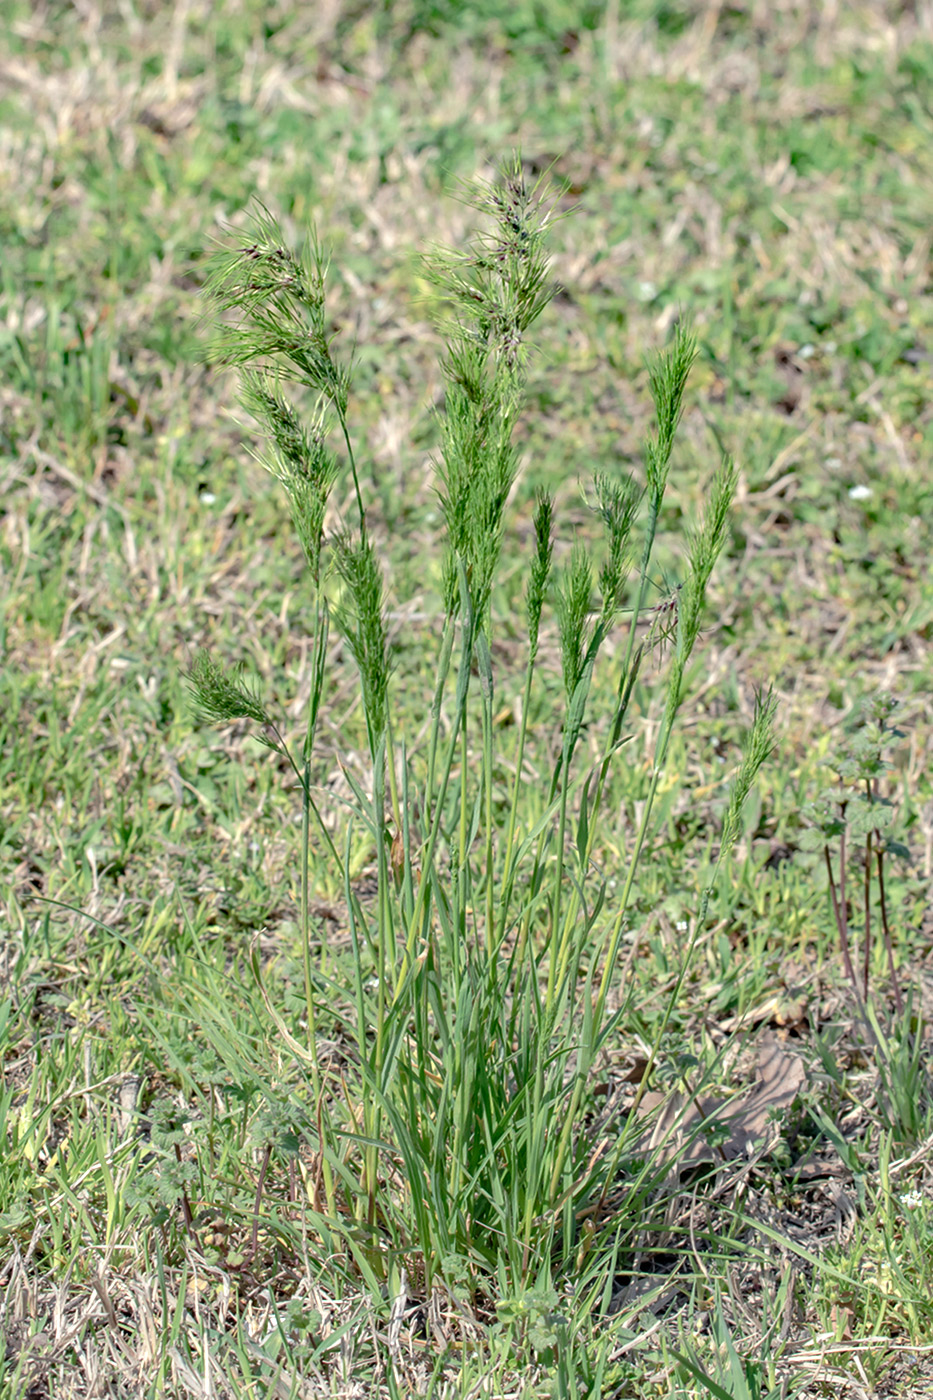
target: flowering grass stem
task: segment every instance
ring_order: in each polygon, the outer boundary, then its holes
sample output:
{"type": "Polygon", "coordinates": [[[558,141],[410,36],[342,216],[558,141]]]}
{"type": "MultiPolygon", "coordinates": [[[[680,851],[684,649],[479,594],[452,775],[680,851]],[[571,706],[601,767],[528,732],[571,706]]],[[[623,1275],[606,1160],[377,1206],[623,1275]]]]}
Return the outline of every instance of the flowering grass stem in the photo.
{"type": "MultiPolygon", "coordinates": [[[[600,814],[649,642],[638,635],[695,340],[682,328],[648,370],[657,420],[643,451],[645,487],[625,473],[596,475],[591,510],[602,541],[576,539],[554,582],[555,505],[549,493],[538,496],[525,602],[528,641],[511,781],[500,782],[496,710],[501,681],[494,658],[497,586],[519,460],[512,438],[523,406],[530,329],[554,294],[544,242],[554,214],[517,157],[470,196],[493,226],[464,249],[434,251],[426,268],[443,306],[445,402],[439,419],[438,494],[447,537],[440,572],[443,616],[425,745],[409,747],[394,699],[385,582],[350,431],[351,370],[335,357],[326,316],[326,259],[314,234],[292,255],[268,211],[260,210],[250,243],[218,258],[207,288],[224,320],[215,353],[243,370],[243,401],[267,435],[260,459],[284,489],[307,565],[314,607],[309,712],[300,757],[294,756],[257,690],[207,657],[199,658],[190,678],[203,712],[211,720],[249,719],[296,774],[302,799],[300,897],[306,1050],[273,1007],[285,1046],[310,1067],[328,1229],[369,1277],[385,1277],[394,1244],[416,1254],[426,1283],[453,1268],[499,1274],[503,1286],[518,1291],[549,1267],[554,1249],[574,1259],[580,1203],[605,1197],[607,1167],[587,1139],[595,1057],[622,1015],[607,1010],[691,655],[701,629],[707,585],[724,543],[736,471],[726,461],[714,476],[707,509],[688,543],[685,580],[664,620],[675,639],[648,791],[618,897],[594,868],[600,814]],[[316,736],[327,694],[328,638],[332,620],[358,673],[368,756],[368,783],[343,766],[357,812],[341,856],[314,799],[316,736]],[[540,685],[538,657],[541,619],[554,600],[562,683],[558,756],[533,800],[524,769],[540,685]],[[353,956],[353,978],[345,981],[323,938],[317,967],[312,959],[311,894],[315,871],[329,865],[343,884],[353,956]],[[593,715],[594,681],[619,618],[632,607],[610,716],[593,715]],[[350,1040],[343,1096],[322,1069],[318,1045],[326,1024],[350,1040]],[[325,532],[329,494],[345,469],[352,478],[357,520],[336,534],[325,532]],[[375,901],[366,907],[352,883],[353,849],[363,839],[375,874],[375,901]],[[607,724],[597,760],[584,752],[587,728],[607,724]],[[364,1232],[360,1238],[342,1229],[341,1210],[364,1232]]],[[[737,812],[766,753],[771,704],[759,707],[733,796],[737,812]]],[[[711,899],[711,884],[702,894],[689,947],[662,1026],[671,1015],[711,899]]],[[[730,806],[721,851],[735,839],[737,817],[730,806]]]]}

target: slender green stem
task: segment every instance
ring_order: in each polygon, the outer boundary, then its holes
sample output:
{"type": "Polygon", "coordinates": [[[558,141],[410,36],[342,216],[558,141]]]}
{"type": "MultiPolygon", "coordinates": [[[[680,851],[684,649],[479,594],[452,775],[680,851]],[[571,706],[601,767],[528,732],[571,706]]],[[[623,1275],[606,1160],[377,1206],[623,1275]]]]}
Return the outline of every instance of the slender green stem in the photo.
{"type": "Polygon", "coordinates": [[[903,1014],[904,1006],[895,964],[892,937],[888,919],[883,860],[884,850],[882,834],[876,830],[876,858],[878,874],[879,890],[880,912],[889,969],[896,1008],[899,1015],[903,1014]]]}
{"type": "MultiPolygon", "coordinates": [[[[316,823],[319,834],[338,873],[342,883],[346,885],[346,873],[345,862],[337,850],[330,832],[308,788],[307,793],[308,808],[316,823]]],[[[275,739],[274,750],[285,758],[295,775],[302,793],[306,792],[304,771],[297,764],[287,744],[276,726],[270,724],[269,728],[275,739]]],[[[357,917],[363,918],[357,901],[356,906],[357,917]]]]}
{"type": "Polygon", "coordinates": [[[551,1176],[549,1196],[552,1201],[562,1174],[570,1141],[572,1126],[575,1122],[584,1084],[588,1077],[598,1041],[608,991],[636,872],[647,832],[652,808],[656,794],[667,743],[666,738],[660,753],[656,752],[654,770],[645,809],[628,867],[627,875],[610,941],[592,1020],[589,1040],[580,1044],[573,1094],[555,1154],[551,1176]]]}
{"type": "Polygon", "coordinates": [[[552,911],[548,975],[542,1021],[538,1028],[532,1114],[533,1134],[528,1146],[530,1186],[524,1225],[524,1238],[526,1255],[530,1248],[533,1219],[531,1203],[538,1200],[537,1185],[544,1159],[546,1136],[542,1116],[545,1076],[545,1063],[551,1052],[556,1015],[555,1001],[561,885],[563,878],[563,853],[566,836],[567,804],[572,738],[568,736],[563,749],[558,781],[559,790],[558,845],[552,911]]]}
{"type": "MultiPolygon", "coordinates": [[[[571,890],[564,918],[564,927],[560,939],[556,971],[552,980],[554,987],[563,986],[568,976],[568,964],[578,967],[588,930],[586,922],[580,919],[581,888],[588,870],[597,827],[602,795],[610,762],[620,742],[622,723],[627,710],[643,650],[641,645],[633,658],[629,672],[623,671],[620,681],[618,702],[611,732],[604,756],[597,771],[597,780],[594,795],[588,811],[588,830],[584,848],[580,855],[580,877],[571,890]]],[[[586,775],[581,796],[581,803],[587,803],[592,775],[586,775]]],[[[574,972],[570,982],[576,981],[574,972]]]]}
{"type": "Polygon", "coordinates": [[[323,1121],[324,1117],[322,1085],[317,1045],[315,995],[311,968],[310,945],[310,827],[311,800],[310,793],[310,758],[306,758],[301,778],[302,808],[300,917],[308,1040],[313,1091],[321,1137],[319,1144],[322,1171],[329,1214],[333,1215],[335,1210],[334,1186],[331,1168],[325,1149],[323,1121]]]}
{"type": "MultiPolygon", "coordinates": [[[[596,835],[604,790],[612,757],[617,748],[643,651],[643,645],[636,650],[637,629],[648,585],[650,568],[665,480],[662,476],[657,487],[651,492],[638,579],[638,584],[619,681],[619,699],[604,757],[598,773],[595,790],[588,814],[588,832],[584,850],[581,854],[582,876],[586,874],[596,835]]],[[[554,918],[552,955],[548,987],[548,1004],[552,998],[556,985],[562,985],[576,942],[574,935],[579,925],[579,894],[576,888],[571,892],[563,933],[558,934],[559,920],[554,918]]],[[[565,812],[562,805],[562,833],[558,850],[558,865],[563,866],[565,812]]],[[[629,893],[636,866],[629,864],[629,893]]],[[[558,890],[556,905],[558,911],[560,895],[558,890]]],[[[621,933],[621,918],[618,925],[621,933]]]]}
{"type": "MultiPolygon", "coordinates": [[[[463,639],[460,672],[457,689],[457,709],[441,768],[440,783],[431,820],[429,833],[421,855],[421,876],[412,916],[409,922],[404,955],[395,986],[395,998],[397,999],[414,958],[414,951],[419,931],[426,914],[430,894],[431,880],[444,806],[461,729],[465,722],[470,676],[470,668],[473,646],[473,630],[472,617],[468,617],[463,626],[463,639]]],[[[435,722],[439,725],[439,711],[435,722]]]]}
{"type": "Polygon", "coordinates": [[[388,948],[389,901],[390,897],[388,885],[390,878],[385,842],[385,816],[384,812],[385,792],[385,747],[383,742],[374,758],[373,789],[373,822],[376,835],[377,879],[377,972],[378,980],[375,1061],[377,1072],[381,1072],[383,1060],[386,1001],[386,990],[389,983],[389,969],[387,964],[388,948]]]}
{"type": "Polygon", "coordinates": [[[864,916],[865,920],[862,975],[863,979],[863,996],[867,1002],[869,994],[870,960],[871,956],[871,879],[872,857],[872,830],[866,833],[866,841],[864,863],[864,916]]]}
{"type": "Polygon", "coordinates": [[[389,781],[389,791],[394,823],[398,833],[402,828],[401,804],[399,799],[398,782],[394,758],[393,732],[391,722],[391,709],[387,709],[386,718],[386,763],[389,781]]]}
{"type": "Polygon", "coordinates": [[[610,982],[613,972],[636,873],[647,833],[667,745],[666,738],[661,755],[656,754],[648,795],[633,851],[630,858],[606,957],[594,1014],[594,1041],[597,1036],[603,1015],[610,982]]]}
{"type": "Polygon", "coordinates": [[[636,1112],[649,1086],[651,1076],[660,1048],[664,1041],[669,1023],[680,996],[683,985],[692,962],[700,932],[705,926],[713,887],[712,883],[704,888],[693,930],[683,957],[675,984],[668,999],[660,1025],[655,1034],[649,1052],[648,1060],[637,1089],[630,1116],[636,1112]]]}
{"type": "Polygon", "coordinates": [[[548,1189],[548,1200],[553,1205],[564,1169],[573,1129],[577,1122],[577,1115],[581,1099],[584,1080],[578,1075],[574,1084],[571,1101],[565,1113],[562,1129],[555,1153],[548,1189]]]}
{"type": "MultiPolygon", "coordinates": [[[[631,855],[615,921],[610,938],[599,989],[590,1025],[590,1036],[579,1047],[576,1078],[572,1099],[555,1155],[551,1177],[551,1199],[561,1177],[569,1146],[571,1129],[581,1098],[583,1086],[588,1077],[598,1043],[606,1002],[636,873],[649,826],[652,811],[671,733],[671,714],[669,706],[657,741],[650,787],[634,848],[631,855]]],[[[680,669],[676,664],[669,685],[680,687],[680,669]]]]}
{"type": "MultiPolygon", "coordinates": [[[[376,1083],[381,1092],[385,1050],[386,1002],[390,979],[388,953],[391,930],[389,882],[391,878],[385,844],[385,779],[386,747],[384,738],[373,757],[373,824],[376,835],[377,865],[377,1002],[373,1072],[376,1083]]],[[[369,1096],[367,1134],[370,1141],[366,1150],[366,1196],[369,1203],[369,1224],[374,1225],[378,1172],[378,1150],[373,1144],[379,1138],[381,1129],[381,1104],[378,1097],[369,1096]]]]}
{"type": "MultiPolygon", "coordinates": [[[[529,895],[534,896],[539,889],[544,865],[545,851],[552,833],[543,828],[538,838],[528,884],[529,895]]],[[[535,902],[532,896],[526,901],[525,912],[519,936],[519,954],[523,954],[525,945],[530,933],[530,923],[535,902]]],[[[552,774],[549,790],[546,809],[550,809],[558,794],[563,772],[563,752],[552,774]]]]}
{"type": "Polygon", "coordinates": [[[493,957],[496,939],[495,914],[494,832],[493,809],[494,787],[494,755],[493,696],[491,685],[483,687],[482,715],[483,719],[483,757],[485,812],[485,865],[486,899],[485,937],[487,957],[491,963],[493,957]]]}
{"type": "Polygon", "coordinates": [[[562,885],[563,881],[567,818],[567,807],[570,755],[565,749],[561,770],[557,844],[551,926],[548,981],[545,1002],[546,1024],[550,1025],[557,969],[562,885]]]}
{"type": "Polygon", "coordinates": [[[532,656],[528,663],[522,700],[522,709],[515,758],[515,770],[512,788],[502,874],[502,894],[499,908],[498,925],[503,937],[506,928],[516,872],[513,855],[519,806],[519,798],[528,724],[528,718],[535,661],[532,656]]]}
{"type": "MultiPolygon", "coordinates": [[[[545,1033],[545,1027],[539,1027],[536,1049],[535,1077],[529,1128],[527,1134],[527,1164],[526,1196],[523,1226],[524,1255],[526,1263],[530,1256],[532,1228],[539,1201],[538,1185],[545,1146],[545,1135],[542,1120],[542,1109],[544,1089],[544,1070],[546,1053],[550,1048],[550,1035],[545,1033]]],[[[537,976],[534,957],[530,957],[530,975],[537,976]]]]}
{"type": "Polygon", "coordinates": [[[345,443],[353,481],[359,516],[361,543],[365,544],[367,539],[366,520],[366,514],[363,502],[355,456],[345,415],[338,410],[340,426],[345,443]]]}
{"type": "Polygon", "coordinates": [[[457,865],[454,873],[455,905],[455,915],[461,940],[465,935],[467,918],[466,903],[467,869],[467,849],[469,826],[469,810],[467,777],[469,760],[468,745],[468,727],[465,715],[460,730],[461,745],[459,803],[459,828],[457,865]]]}
{"type": "Polygon", "coordinates": [[[619,700],[603,764],[599,773],[590,816],[590,832],[586,855],[589,859],[597,827],[597,820],[611,759],[618,745],[628,705],[637,675],[644,646],[635,651],[637,629],[648,584],[650,564],[653,552],[663,491],[651,494],[640,568],[638,588],[633,607],[624,657],[620,673],[619,700]]]}
{"type": "Polygon", "coordinates": [[[431,829],[431,804],[434,799],[434,790],[436,767],[436,759],[441,725],[440,721],[443,696],[449,674],[453,648],[455,628],[453,616],[448,613],[445,619],[438,668],[437,678],[431,708],[431,722],[428,757],[427,776],[425,788],[424,823],[425,835],[431,829]]]}
{"type": "Polygon", "coordinates": [[[315,1069],[317,1065],[314,1002],[314,993],[312,980],[310,946],[310,827],[310,760],[305,760],[302,782],[301,874],[300,879],[300,920],[309,1047],[315,1069]]]}
{"type": "MultiPolygon", "coordinates": [[[[402,845],[401,891],[403,920],[407,923],[411,915],[414,901],[413,885],[411,813],[407,748],[403,737],[401,744],[400,756],[401,768],[401,786],[400,801],[401,827],[399,833],[402,845]]],[[[393,875],[398,878],[397,868],[393,864],[393,875]]]]}

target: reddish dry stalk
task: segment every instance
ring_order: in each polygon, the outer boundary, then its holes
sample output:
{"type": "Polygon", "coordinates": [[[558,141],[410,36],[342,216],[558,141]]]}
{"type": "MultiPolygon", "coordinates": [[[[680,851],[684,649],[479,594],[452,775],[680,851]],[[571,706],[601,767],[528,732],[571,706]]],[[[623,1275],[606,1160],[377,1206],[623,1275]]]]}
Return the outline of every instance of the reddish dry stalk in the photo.
{"type": "Polygon", "coordinates": [[[829,877],[829,891],[832,897],[832,911],[836,918],[836,927],[839,931],[839,945],[842,949],[842,962],[845,963],[846,974],[859,1001],[863,1001],[859,994],[859,980],[856,976],[856,971],[852,964],[852,955],[849,951],[849,922],[846,916],[846,833],[843,825],[841,845],[839,849],[839,889],[836,893],[836,884],[832,870],[832,861],[828,846],[823,846],[822,851],[827,859],[827,873],[829,877]]]}
{"type": "Polygon", "coordinates": [[[258,1250],[259,1215],[264,1184],[271,1158],[272,1145],[267,1143],[264,1149],[262,1163],[257,1184],[254,1207],[249,1257],[253,1258],[258,1250]]]}
{"type": "Polygon", "coordinates": [[[872,834],[869,830],[866,840],[864,887],[865,928],[863,954],[863,994],[867,1002],[869,993],[869,982],[871,939],[871,917],[870,898],[871,876],[872,834]]]}
{"type": "Polygon", "coordinates": [[[858,999],[861,1002],[857,977],[851,959],[848,935],[847,921],[844,902],[845,884],[844,866],[845,842],[845,835],[843,830],[841,850],[840,873],[840,885],[838,893],[833,873],[829,846],[823,846],[828,875],[833,908],[838,930],[845,969],[858,999]]]}
{"type": "MultiPolygon", "coordinates": [[[[187,1192],[183,1186],[181,1196],[182,1213],[186,1231],[196,1239],[196,1237],[193,1226],[193,1214],[187,1192]]],[[[177,1142],[173,1145],[177,1164],[181,1165],[182,1161],[182,1156],[179,1144],[177,1142]]]]}
{"type": "MultiPolygon", "coordinates": [[[[876,856],[879,882],[881,919],[890,975],[896,1008],[899,1014],[903,1014],[903,1001],[894,962],[893,943],[889,927],[883,869],[883,848],[879,839],[876,846],[876,856]]],[[[876,838],[881,834],[876,833],[876,838]]]]}

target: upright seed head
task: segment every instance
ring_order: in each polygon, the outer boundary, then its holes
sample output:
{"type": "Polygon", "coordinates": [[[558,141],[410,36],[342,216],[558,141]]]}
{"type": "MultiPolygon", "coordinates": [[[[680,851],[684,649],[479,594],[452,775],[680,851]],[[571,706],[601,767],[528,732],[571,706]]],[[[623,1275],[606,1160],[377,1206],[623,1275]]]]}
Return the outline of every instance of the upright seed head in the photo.
{"type": "Polygon", "coordinates": [[[629,567],[629,540],[641,500],[641,490],[630,474],[617,479],[600,472],[595,477],[596,511],[603,521],[607,532],[608,556],[600,570],[600,587],[603,599],[602,619],[604,627],[608,627],[622,602],[622,594],[629,567]]]}
{"type": "Polygon", "coordinates": [[[725,542],[729,513],[737,482],[737,470],[733,460],[727,457],[723,459],[711,486],[708,503],[699,527],[690,535],[688,570],[679,605],[678,632],[678,653],[682,655],[685,662],[693,648],[700,629],[707,585],[713,569],[725,542]]]}
{"type": "Polygon", "coordinates": [[[335,618],[348,643],[360,674],[366,723],[372,759],[375,760],[387,726],[387,702],[390,665],[384,603],[384,580],[374,547],[370,540],[355,541],[342,535],[335,542],[338,569],[347,587],[348,598],[335,612],[335,618]]]}
{"type": "Polygon", "coordinates": [[[742,809],[758,773],[774,749],[774,721],[778,703],[771,689],[756,695],[752,727],[748,737],[742,762],[734,782],[723,827],[720,849],[720,859],[731,848],[739,834],[742,809]]]}
{"type": "Polygon", "coordinates": [[[553,542],[551,534],[553,511],[553,499],[547,492],[538,495],[534,516],[535,551],[526,592],[526,608],[532,662],[536,658],[541,613],[545,594],[552,564],[553,542]]]}
{"type": "Polygon", "coordinates": [[[588,639],[587,621],[590,613],[592,586],[592,571],[588,552],[582,544],[578,543],[573,546],[570,563],[566,568],[557,595],[557,611],[563,681],[568,703],[572,698],[583,672],[588,639]]]}
{"type": "Polygon", "coordinates": [[[659,355],[649,370],[649,378],[656,411],[656,437],[646,444],[645,460],[649,491],[654,502],[659,505],[665,490],[674,440],[682,412],[684,394],[689,373],[697,353],[696,337],[690,331],[678,325],[672,345],[659,355]]]}

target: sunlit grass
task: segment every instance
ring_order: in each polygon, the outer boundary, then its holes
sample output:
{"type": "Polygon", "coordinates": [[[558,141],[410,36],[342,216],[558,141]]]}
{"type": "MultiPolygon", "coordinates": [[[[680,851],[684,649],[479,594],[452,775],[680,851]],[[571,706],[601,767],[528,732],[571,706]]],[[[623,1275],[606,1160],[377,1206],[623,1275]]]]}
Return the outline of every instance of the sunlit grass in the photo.
{"type": "MultiPolygon", "coordinates": [[[[314,791],[347,877],[312,859],[308,909],[302,918],[300,784],[281,755],[261,753],[248,721],[216,733],[194,726],[183,677],[205,643],[282,701],[281,735],[300,754],[313,661],[305,557],[278,494],[247,453],[230,383],[201,367],[199,297],[204,259],[257,193],[282,223],[289,248],[312,218],[334,245],[329,290],[341,344],[354,346],[359,486],[389,580],[386,604],[397,725],[415,756],[426,740],[414,720],[435,681],[441,520],[427,459],[440,448],[435,294],[415,251],[429,240],[463,246],[474,215],[441,196],[520,140],[532,181],[555,156],[572,187],[550,236],[562,293],[538,321],[506,555],[490,599],[496,676],[492,812],[507,841],[516,787],[532,825],[543,818],[558,756],[545,717],[561,704],[560,633],[545,609],[530,700],[521,685],[526,654],[526,562],[533,557],[533,500],[549,491],[565,535],[552,567],[569,563],[572,534],[595,555],[594,474],[640,470],[653,408],[646,366],[687,316],[699,340],[644,602],[655,607],[685,582],[684,528],[701,515],[714,461],[728,448],[740,471],[685,695],[630,895],[618,963],[631,990],[630,1018],[608,1045],[593,1080],[628,1104],[666,1014],[666,1046],[653,1072],[672,1092],[740,1091],[753,1080],[741,1048],[762,1029],[808,1056],[808,1092],[748,1179],[748,1237],[721,1216],[702,1221],[704,1187],[687,1214],[666,1221],[657,1275],[613,1277],[614,1331],[592,1321],[607,1303],[597,1264],[625,1212],[612,1196],[573,1257],[583,1281],[573,1308],[540,1289],[481,1319],[475,1350],[455,1348],[438,1362],[435,1392],[666,1394],[692,1385],[672,1351],[689,1355],[715,1381],[732,1376],[726,1336],[761,1380],[889,1374],[892,1348],[872,1340],[882,1310],[898,1346],[922,1346],[927,1321],[902,1268],[904,1222],[874,1182],[886,1134],[896,1161],[926,1138],[922,997],[932,839],[926,673],[931,604],[925,191],[930,187],[929,48],[910,13],[868,3],[831,35],[803,6],[753,34],[749,16],[597,7],[585,22],[519,6],[468,31],[454,15],[361,12],[317,29],[286,6],[142,7],[103,23],[95,8],[8,6],[16,85],[4,95],[0,470],[3,470],[0,860],[11,893],[5,910],[6,1360],[3,1382],[12,1397],[42,1371],[53,1394],[90,1384],[67,1331],[54,1332],[58,1291],[85,1317],[82,1355],[97,1355],[101,1323],[144,1361],[139,1394],[249,1393],[261,1377],[299,1396],[307,1388],[428,1391],[444,1338],[464,1324],[418,1311],[417,1279],[394,1271],[377,1303],[360,1290],[365,1253],[347,1264],[339,1300],[314,1271],[318,1169],[311,1085],[254,986],[250,942],[272,1007],[300,1044],[308,1044],[303,927],[310,918],[312,968],[353,976],[346,883],[366,918],[377,873],[372,834],[360,821],[343,844],[356,787],[368,794],[369,735],[352,654],[331,628],[327,664],[333,687],[318,728],[314,791]],[[889,1021],[885,955],[873,938],[870,984],[896,1081],[880,1083],[848,1009],[824,859],[799,850],[806,805],[825,787],[861,696],[896,691],[903,730],[878,794],[895,802],[895,831],[911,858],[886,862],[895,958],[908,1011],[889,1021]],[[790,1325],[757,1351],[757,1331],[768,1332],[763,1298],[786,1284],[784,1244],[738,1311],[730,1287],[729,1232],[748,1240],[775,1205],[806,1230],[790,1325]],[[696,896],[710,881],[754,694],[773,679],[779,701],[776,750],[722,862],[711,919],[696,924],[696,896]],[[175,1196],[153,1197],[154,1164],[176,1156],[150,1111],[164,1101],[189,1154],[207,1166],[186,1189],[200,1254],[175,1196]],[[833,1223],[821,1234],[823,1177],[838,1156],[858,1225],[844,1290],[834,1274],[833,1223]],[[710,1314],[721,1292],[717,1352],[693,1322],[710,1314]],[[395,1298],[404,1364],[388,1347],[395,1298]],[[695,951],[674,1007],[686,938],[695,951]],[[577,1340],[564,1346],[559,1317],[570,1316],[577,1340]],[[139,1075],[136,1107],[118,1108],[139,1075]]],[[[623,890],[651,787],[671,644],[644,660],[592,825],[589,879],[606,880],[604,914],[623,890]]],[[[605,643],[589,694],[594,713],[611,715],[625,657],[625,614],[605,643]]],[[[350,1075],[337,1000],[320,1015],[321,1075],[350,1075]]],[[[353,521],[355,491],[349,475],[335,484],[326,531],[353,521]]],[[[599,767],[607,732],[590,723],[577,739],[579,763],[599,767]]],[[[895,1194],[925,1189],[922,1157],[896,1177],[895,1194]]]]}

